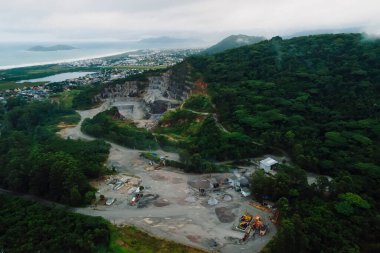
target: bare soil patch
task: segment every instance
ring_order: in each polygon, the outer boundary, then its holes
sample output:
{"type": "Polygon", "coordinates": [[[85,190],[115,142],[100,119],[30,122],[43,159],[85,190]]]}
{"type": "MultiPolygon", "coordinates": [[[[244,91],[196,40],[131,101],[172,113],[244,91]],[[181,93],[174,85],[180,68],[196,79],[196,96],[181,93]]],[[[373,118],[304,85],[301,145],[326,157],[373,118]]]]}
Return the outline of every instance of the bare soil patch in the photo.
{"type": "Polygon", "coordinates": [[[153,180],[158,181],[166,181],[170,179],[167,177],[167,176],[159,174],[152,174],[151,176],[153,180]]]}
{"type": "Polygon", "coordinates": [[[199,239],[200,241],[201,237],[197,235],[187,235],[186,238],[190,240],[190,241],[195,243],[199,243],[199,239]]]}
{"type": "Polygon", "coordinates": [[[157,200],[153,202],[153,205],[157,207],[162,207],[167,206],[171,204],[167,199],[157,199],[157,200]]]}
{"type": "Polygon", "coordinates": [[[230,208],[224,207],[217,207],[216,209],[215,207],[215,212],[220,222],[225,223],[230,223],[234,221],[236,217],[235,215],[230,208]]]}
{"type": "Polygon", "coordinates": [[[177,178],[179,177],[175,178],[172,178],[171,183],[174,184],[179,184],[184,182],[185,181],[181,178],[177,178]]]}
{"type": "Polygon", "coordinates": [[[57,126],[59,129],[70,128],[76,127],[78,125],[76,124],[67,124],[63,122],[60,122],[57,126]]]}
{"type": "Polygon", "coordinates": [[[203,179],[199,178],[201,179],[196,179],[188,181],[188,184],[192,187],[198,189],[200,188],[207,189],[210,187],[210,183],[207,179],[203,179]]]}

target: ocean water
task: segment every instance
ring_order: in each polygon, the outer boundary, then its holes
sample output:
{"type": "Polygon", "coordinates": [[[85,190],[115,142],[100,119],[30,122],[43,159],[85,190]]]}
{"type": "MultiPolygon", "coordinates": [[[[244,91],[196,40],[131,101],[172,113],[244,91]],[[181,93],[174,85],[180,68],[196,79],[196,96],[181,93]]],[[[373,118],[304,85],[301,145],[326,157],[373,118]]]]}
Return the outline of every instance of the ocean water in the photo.
{"type": "Polygon", "coordinates": [[[178,42],[165,39],[145,42],[139,41],[109,42],[56,42],[52,43],[26,42],[17,42],[13,43],[0,41],[0,69],[8,69],[12,68],[66,62],[85,59],[95,58],[109,56],[123,53],[135,50],[144,49],[168,49],[191,48],[197,47],[200,45],[191,41],[180,41],[178,42]],[[28,51],[29,48],[39,45],[46,46],[58,45],[56,44],[68,45],[77,48],[72,50],[50,51],[43,52],[37,51],[28,51]]]}
{"type": "Polygon", "coordinates": [[[62,43],[24,43],[16,42],[18,43],[0,42],[0,69],[9,69],[11,68],[46,64],[64,62],[85,59],[101,57],[118,54],[138,49],[140,49],[138,44],[130,42],[91,43],[66,42],[62,43]],[[77,48],[72,50],[52,51],[41,52],[33,51],[28,51],[28,49],[34,46],[39,45],[48,46],[59,44],[69,45],[77,48]]]}

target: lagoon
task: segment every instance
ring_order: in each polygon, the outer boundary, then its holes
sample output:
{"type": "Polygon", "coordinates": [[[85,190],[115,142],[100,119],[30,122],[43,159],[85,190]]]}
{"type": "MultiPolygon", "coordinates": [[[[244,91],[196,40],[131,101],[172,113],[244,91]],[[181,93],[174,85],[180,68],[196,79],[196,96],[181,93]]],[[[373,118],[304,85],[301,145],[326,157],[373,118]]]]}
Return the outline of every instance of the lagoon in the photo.
{"type": "Polygon", "coordinates": [[[57,82],[61,82],[69,79],[73,79],[81,77],[91,74],[96,72],[65,72],[67,73],[62,73],[49,76],[41,78],[32,79],[19,81],[16,83],[24,83],[28,82],[32,83],[37,82],[50,82],[48,83],[57,82]]]}

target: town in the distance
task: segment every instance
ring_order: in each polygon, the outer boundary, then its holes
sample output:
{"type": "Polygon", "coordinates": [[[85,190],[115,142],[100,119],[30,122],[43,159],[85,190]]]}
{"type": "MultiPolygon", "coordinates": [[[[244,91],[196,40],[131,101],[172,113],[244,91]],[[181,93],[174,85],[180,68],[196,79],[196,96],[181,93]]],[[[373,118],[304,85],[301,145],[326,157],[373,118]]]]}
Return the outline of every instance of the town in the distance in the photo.
{"type": "MultiPolygon", "coordinates": [[[[29,100],[40,100],[55,94],[56,90],[62,91],[101,82],[106,83],[113,80],[126,78],[129,76],[143,73],[145,71],[160,68],[164,68],[172,66],[180,62],[185,58],[189,56],[200,52],[201,49],[159,49],[155,50],[140,50],[118,55],[108,57],[74,61],[57,64],[58,67],[62,69],[61,72],[66,73],[64,69],[72,69],[77,68],[78,72],[73,74],[79,77],[69,77],[73,73],[65,74],[56,74],[59,76],[45,77],[40,79],[20,80],[16,81],[21,85],[7,89],[0,89],[0,101],[4,101],[9,97],[22,97],[29,100]],[[28,83],[28,86],[23,86],[22,83],[28,83]]],[[[0,71],[0,81],[7,82],[7,74],[0,71]]]]}

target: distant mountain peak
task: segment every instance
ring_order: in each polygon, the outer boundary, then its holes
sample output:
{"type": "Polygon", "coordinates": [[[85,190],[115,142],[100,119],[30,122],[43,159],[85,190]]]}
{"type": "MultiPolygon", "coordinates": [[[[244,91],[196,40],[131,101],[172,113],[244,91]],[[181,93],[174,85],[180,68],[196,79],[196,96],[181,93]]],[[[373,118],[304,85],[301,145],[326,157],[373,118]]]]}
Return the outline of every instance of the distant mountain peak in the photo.
{"type": "Polygon", "coordinates": [[[68,50],[72,50],[77,48],[67,45],[61,45],[45,46],[37,45],[39,46],[35,46],[28,49],[28,51],[55,51],[68,50]]]}
{"type": "Polygon", "coordinates": [[[255,36],[251,36],[240,34],[238,35],[231,35],[221,41],[213,46],[203,51],[203,53],[208,54],[213,54],[221,52],[226,50],[257,43],[266,39],[263,37],[255,36]]]}

